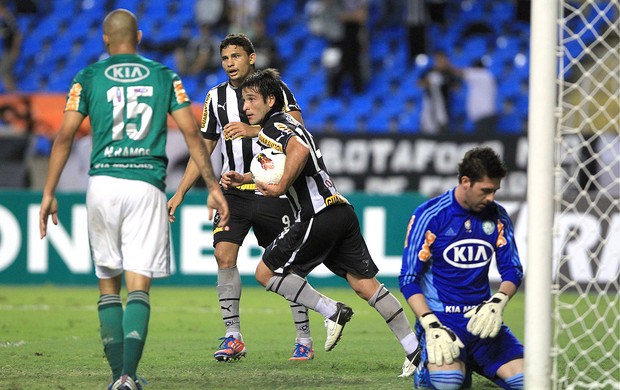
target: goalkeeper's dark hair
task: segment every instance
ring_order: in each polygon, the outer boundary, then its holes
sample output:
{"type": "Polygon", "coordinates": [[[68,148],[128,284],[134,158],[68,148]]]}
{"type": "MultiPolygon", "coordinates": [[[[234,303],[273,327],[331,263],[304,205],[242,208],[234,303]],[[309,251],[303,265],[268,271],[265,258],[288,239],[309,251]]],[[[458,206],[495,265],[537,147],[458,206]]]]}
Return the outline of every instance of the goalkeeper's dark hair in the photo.
{"type": "Polygon", "coordinates": [[[247,88],[260,94],[266,102],[267,97],[272,96],[276,99],[272,109],[280,111],[284,108],[284,98],[282,93],[280,76],[278,71],[273,68],[268,68],[263,70],[255,72],[247,77],[242,84],[241,87],[243,89],[247,88]]]}
{"type": "Polygon", "coordinates": [[[231,33],[226,36],[222,41],[220,45],[220,54],[222,50],[229,46],[238,46],[243,48],[245,52],[249,55],[255,53],[255,49],[252,42],[249,37],[245,34],[241,33],[231,33]]]}
{"type": "Polygon", "coordinates": [[[462,177],[466,176],[473,182],[480,182],[485,176],[491,179],[501,179],[505,177],[507,173],[507,169],[504,163],[496,152],[489,147],[477,147],[468,151],[458,166],[458,181],[460,182],[462,177]]]}

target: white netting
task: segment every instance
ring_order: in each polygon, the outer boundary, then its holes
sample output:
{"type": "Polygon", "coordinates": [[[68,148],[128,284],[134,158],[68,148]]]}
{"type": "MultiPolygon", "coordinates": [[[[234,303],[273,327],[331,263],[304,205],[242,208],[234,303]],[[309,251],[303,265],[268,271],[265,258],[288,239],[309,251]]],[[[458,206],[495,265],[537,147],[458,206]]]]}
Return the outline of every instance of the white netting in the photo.
{"type": "Polygon", "coordinates": [[[553,368],[552,381],[555,389],[620,389],[620,94],[620,0],[590,0],[572,1],[564,0],[559,2],[559,57],[558,96],[556,140],[556,210],[554,252],[554,331],[552,347],[553,368]]]}

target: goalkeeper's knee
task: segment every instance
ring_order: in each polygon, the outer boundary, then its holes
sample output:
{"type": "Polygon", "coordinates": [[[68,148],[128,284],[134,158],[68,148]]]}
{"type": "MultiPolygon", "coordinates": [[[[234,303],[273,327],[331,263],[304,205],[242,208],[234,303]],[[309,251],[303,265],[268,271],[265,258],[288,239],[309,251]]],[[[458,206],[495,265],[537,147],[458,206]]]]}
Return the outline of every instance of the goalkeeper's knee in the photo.
{"type": "Polygon", "coordinates": [[[431,384],[433,387],[433,389],[440,390],[459,390],[463,384],[465,378],[465,374],[459,370],[443,370],[439,371],[430,371],[429,375],[431,384]]]}
{"type": "Polygon", "coordinates": [[[503,380],[498,378],[495,382],[503,389],[514,390],[520,390],[524,389],[524,376],[523,372],[513,376],[509,378],[503,380]]]}

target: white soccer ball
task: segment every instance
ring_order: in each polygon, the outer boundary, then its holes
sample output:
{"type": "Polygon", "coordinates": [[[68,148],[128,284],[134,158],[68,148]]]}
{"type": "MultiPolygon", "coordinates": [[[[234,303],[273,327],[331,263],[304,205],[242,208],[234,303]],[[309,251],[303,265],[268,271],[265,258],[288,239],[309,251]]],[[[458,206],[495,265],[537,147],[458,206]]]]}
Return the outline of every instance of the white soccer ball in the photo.
{"type": "Polygon", "coordinates": [[[253,157],[250,167],[250,169],[254,182],[264,184],[278,184],[282,178],[286,158],[285,154],[272,148],[267,148],[262,150],[253,157]]]}

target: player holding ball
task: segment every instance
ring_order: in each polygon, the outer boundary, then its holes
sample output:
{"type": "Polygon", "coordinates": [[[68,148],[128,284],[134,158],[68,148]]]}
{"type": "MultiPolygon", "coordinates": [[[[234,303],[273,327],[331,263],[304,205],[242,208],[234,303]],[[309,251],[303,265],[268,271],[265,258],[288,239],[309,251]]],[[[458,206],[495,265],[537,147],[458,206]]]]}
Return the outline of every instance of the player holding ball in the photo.
{"type": "MultiPolygon", "coordinates": [[[[279,90],[279,76],[276,70],[267,69],[250,75],[242,84],[243,108],[251,124],[258,124],[262,127],[258,137],[259,144],[287,154],[282,177],[278,184],[257,184],[258,189],[266,196],[275,198],[285,193],[294,209],[295,221],[289,229],[282,233],[268,246],[256,270],[256,280],[267,289],[323,315],[327,329],[325,351],[331,351],[340,339],[345,325],[353,315],[352,309],[344,303],[338,302],[316,291],[305,278],[318,264],[323,264],[335,274],[347,280],[352,289],[382,316],[402,346],[407,356],[403,368],[403,377],[413,373],[419,357],[418,342],[400,303],[376,278],[378,270],[369,252],[360,230],[359,222],[351,204],[336,189],[312,136],[305,127],[289,115],[282,112],[283,100],[279,90]]],[[[251,175],[229,172],[228,185],[238,185],[251,182],[251,175]]]]}

